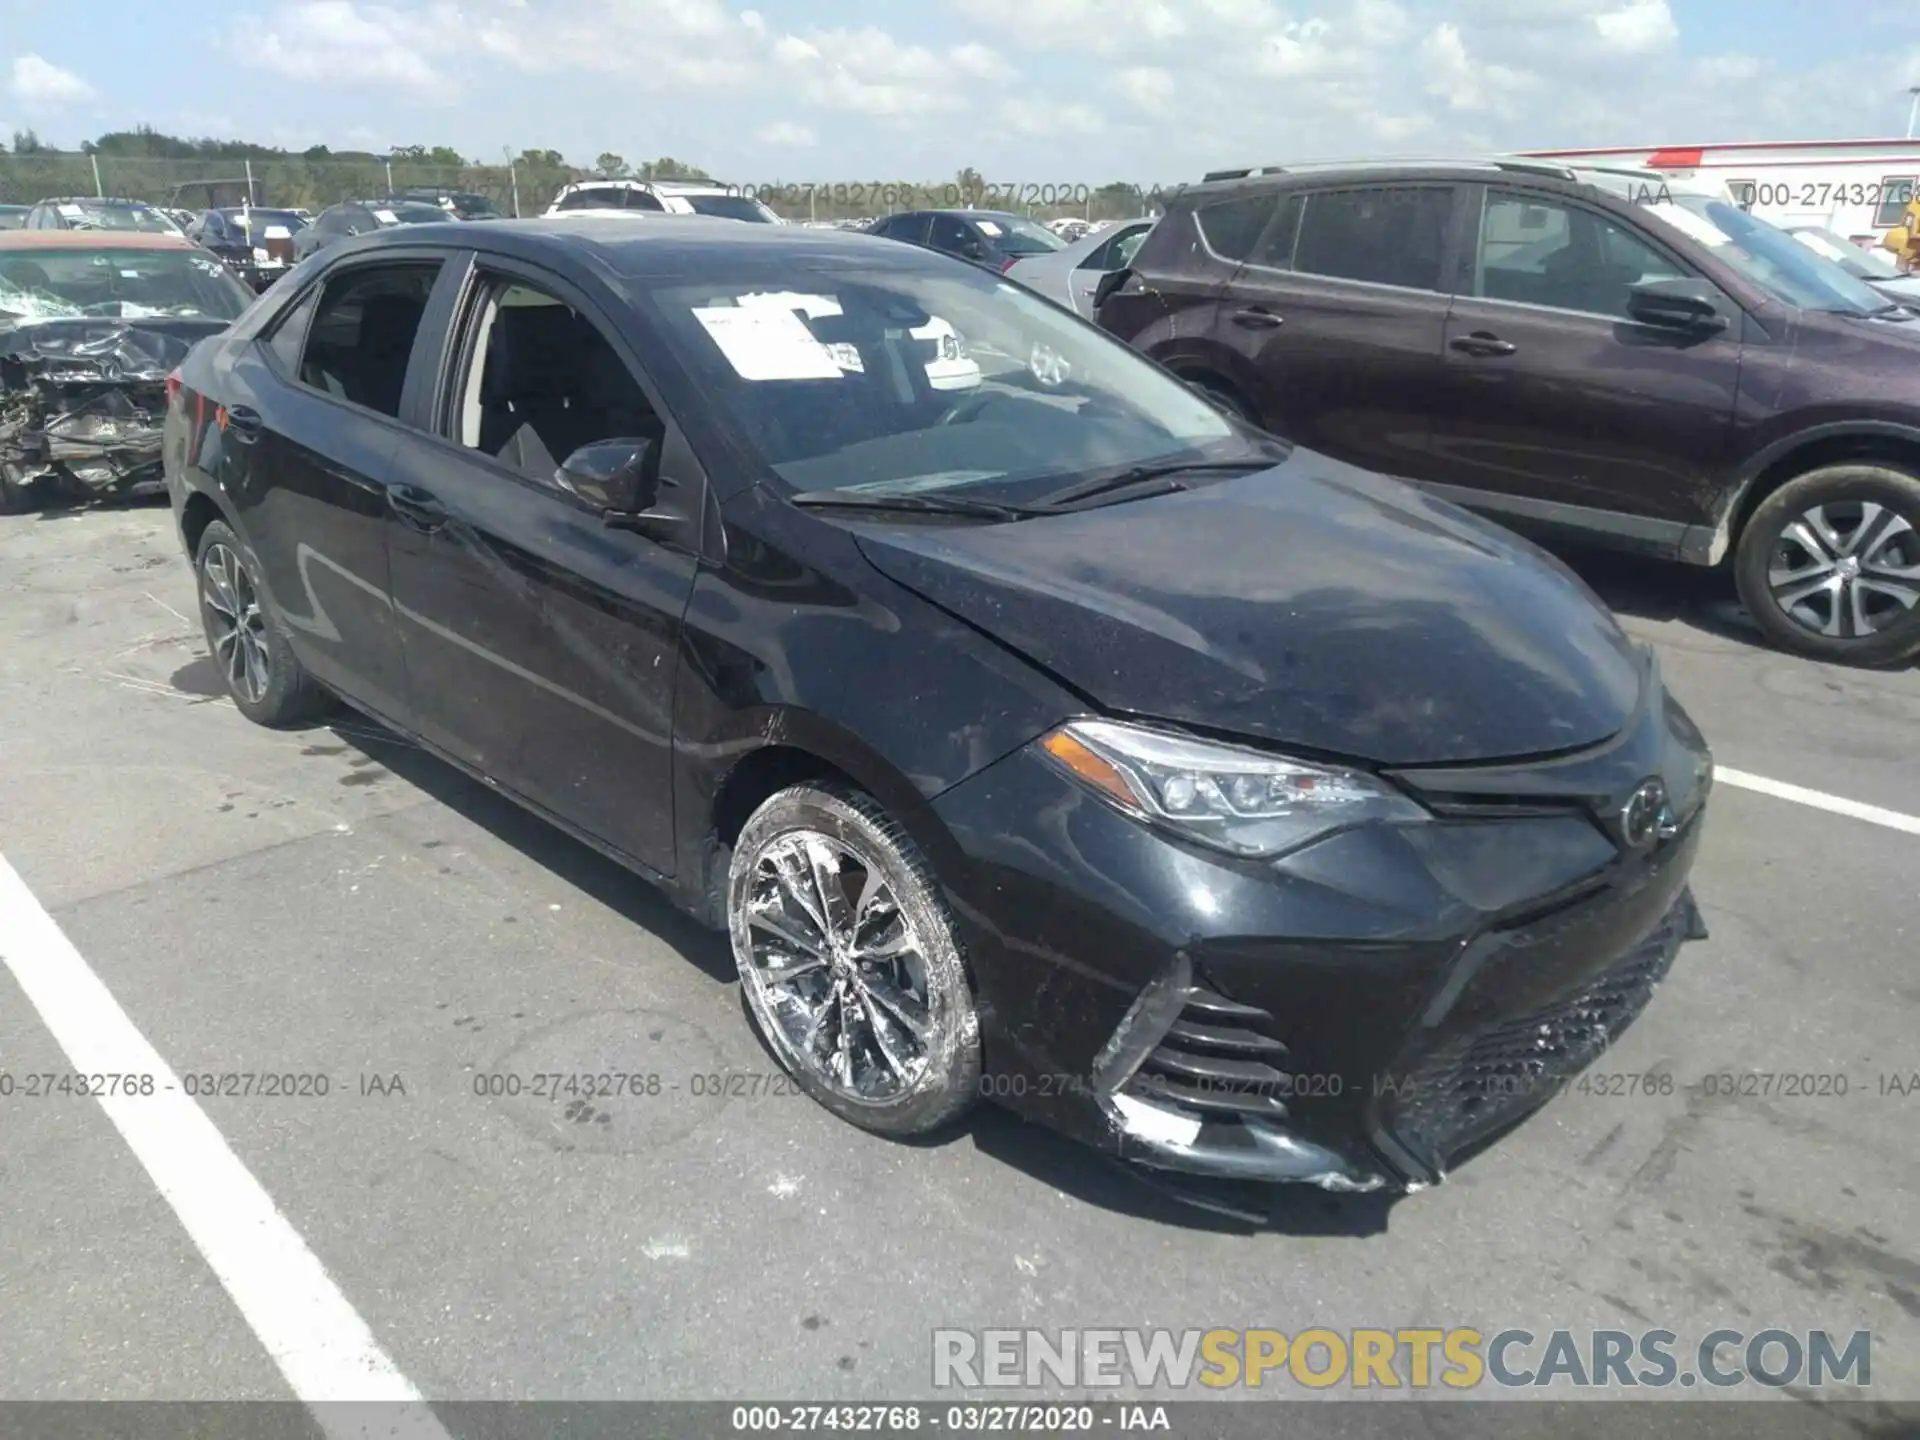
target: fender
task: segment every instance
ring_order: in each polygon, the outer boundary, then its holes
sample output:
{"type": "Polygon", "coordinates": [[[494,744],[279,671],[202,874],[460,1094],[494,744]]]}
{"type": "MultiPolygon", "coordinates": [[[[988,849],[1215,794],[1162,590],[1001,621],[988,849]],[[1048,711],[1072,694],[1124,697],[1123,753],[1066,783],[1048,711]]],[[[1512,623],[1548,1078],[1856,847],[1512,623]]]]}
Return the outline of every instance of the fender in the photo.
{"type": "Polygon", "coordinates": [[[1853,420],[1824,423],[1801,429],[1770,443],[1746,459],[1718,500],[1714,525],[1688,527],[1680,542],[1680,559],[1694,564],[1716,566],[1725,558],[1732,545],[1732,526],[1754,484],[1772,467],[1794,451],[1822,441],[1843,438],[1882,438],[1899,440],[1920,447],[1920,427],[1890,421],[1853,420]]]}

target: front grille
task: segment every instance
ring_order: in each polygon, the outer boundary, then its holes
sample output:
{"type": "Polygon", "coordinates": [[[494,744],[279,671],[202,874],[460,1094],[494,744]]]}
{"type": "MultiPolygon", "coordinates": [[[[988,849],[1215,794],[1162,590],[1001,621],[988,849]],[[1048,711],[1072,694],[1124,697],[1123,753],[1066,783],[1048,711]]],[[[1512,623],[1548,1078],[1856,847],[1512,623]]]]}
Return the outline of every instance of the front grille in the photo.
{"type": "Polygon", "coordinates": [[[1122,1087],[1120,1093],[1189,1109],[1208,1119],[1284,1119],[1288,1112],[1283,1096],[1290,1088],[1290,1076],[1271,1062],[1285,1062],[1289,1048],[1269,1033],[1273,1022],[1269,1012],[1231,1000],[1204,983],[1188,986],[1179,1016],[1122,1087]]]}
{"type": "Polygon", "coordinates": [[[1537,1011],[1445,1043],[1426,1053],[1392,1088],[1396,1106],[1390,1122],[1404,1144],[1439,1168],[1446,1158],[1551,1098],[1559,1086],[1586,1068],[1640,1014],[1669,969],[1679,945],[1695,924],[1690,897],[1683,895],[1653,932],[1595,979],[1537,1011]]]}

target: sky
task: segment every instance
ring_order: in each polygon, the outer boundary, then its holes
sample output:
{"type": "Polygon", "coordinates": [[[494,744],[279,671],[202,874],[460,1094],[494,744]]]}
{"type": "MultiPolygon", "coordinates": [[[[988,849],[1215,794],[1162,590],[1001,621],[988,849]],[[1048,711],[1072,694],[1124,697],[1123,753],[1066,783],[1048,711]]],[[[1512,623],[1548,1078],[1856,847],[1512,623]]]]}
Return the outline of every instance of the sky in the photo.
{"type": "Polygon", "coordinates": [[[1576,146],[1902,136],[1920,71],[1920,5],[1914,0],[1166,0],[289,0],[202,0],[162,7],[149,0],[0,0],[0,141],[24,126],[61,145],[144,122],[166,132],[248,139],[293,149],[451,145],[472,158],[550,147],[585,165],[607,150],[633,161],[669,155],[738,183],[941,180],[970,165],[989,183],[1177,183],[1210,168],[1343,156],[1452,153],[1576,146]]]}

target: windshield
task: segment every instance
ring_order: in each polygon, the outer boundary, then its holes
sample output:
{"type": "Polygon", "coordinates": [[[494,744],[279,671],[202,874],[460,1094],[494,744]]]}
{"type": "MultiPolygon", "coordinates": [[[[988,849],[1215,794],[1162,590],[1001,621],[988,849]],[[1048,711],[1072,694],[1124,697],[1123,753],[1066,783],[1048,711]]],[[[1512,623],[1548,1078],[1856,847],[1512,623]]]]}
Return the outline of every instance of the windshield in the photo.
{"type": "Polygon", "coordinates": [[[1865,315],[1892,310],[1886,298],[1828,258],[1823,257],[1782,230],[1742,210],[1729,201],[1709,196],[1673,192],[1644,205],[1644,209],[1707,248],[1718,258],[1783,303],[1800,308],[1844,314],[1865,315]]]}
{"type": "Polygon", "coordinates": [[[1794,239],[1815,253],[1837,264],[1851,275],[1864,280],[1899,278],[1901,272],[1889,254],[1883,250],[1866,248],[1831,230],[1817,227],[1801,227],[1789,231],[1794,239]]]}
{"type": "Polygon", "coordinates": [[[1197,395],[1106,335],[989,273],[912,262],[807,263],[787,254],[732,277],[652,288],[647,302],[695,385],[722,408],[728,431],[769,471],[797,491],[856,489],[889,495],[959,491],[1016,500],[1040,481],[1056,484],[1109,470],[1173,461],[1270,460],[1272,455],[1197,395]]]}
{"type": "Polygon", "coordinates": [[[503,214],[491,199],[483,195],[460,192],[450,197],[458,214],[470,219],[481,218],[504,218],[503,214]]]}
{"type": "Polygon", "coordinates": [[[179,226],[161,210],[141,204],[119,204],[86,200],[56,203],[55,209],[65,223],[66,228],[179,234],[179,226]]]}
{"type": "Polygon", "coordinates": [[[777,223],[777,216],[761,202],[751,196],[724,194],[689,194],[683,197],[697,214],[758,223],[777,223]]]}
{"type": "Polygon", "coordinates": [[[446,211],[435,205],[418,202],[397,202],[369,206],[378,223],[383,227],[401,224],[435,223],[448,221],[450,217],[446,211]]]}
{"type": "Polygon", "coordinates": [[[219,212],[234,228],[245,229],[250,224],[264,233],[268,228],[281,227],[292,233],[306,228],[307,222],[292,210],[266,209],[256,207],[250,210],[230,209],[219,212]]]}
{"type": "Polygon", "coordinates": [[[1049,253],[1063,248],[1065,242],[1044,227],[1030,220],[1014,216],[995,215],[990,217],[976,219],[975,223],[1003,253],[1016,256],[1049,253]]]}
{"type": "Polygon", "coordinates": [[[216,258],[198,250],[100,248],[36,249],[30,252],[0,253],[0,319],[196,317],[228,321],[238,317],[254,297],[216,258]]]}

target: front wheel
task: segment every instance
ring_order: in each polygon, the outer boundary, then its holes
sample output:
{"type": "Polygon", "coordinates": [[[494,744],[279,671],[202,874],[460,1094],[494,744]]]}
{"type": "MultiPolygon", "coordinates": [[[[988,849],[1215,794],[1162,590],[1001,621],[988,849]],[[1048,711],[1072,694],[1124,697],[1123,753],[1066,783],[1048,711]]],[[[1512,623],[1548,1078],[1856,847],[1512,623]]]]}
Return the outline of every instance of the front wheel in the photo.
{"type": "Polygon", "coordinates": [[[1735,578],[1742,601],[1759,627],[1782,648],[1817,659],[1865,665],[1892,665],[1920,651],[1920,479],[1902,469],[1871,462],[1849,462],[1818,468],[1787,482],[1758,506],[1742,533],[1735,558],[1735,578]]]}
{"type": "Polygon", "coordinates": [[[766,800],[747,822],[734,849],[729,877],[729,930],[747,1008],[781,1064],[818,1103],[847,1121],[877,1133],[902,1137],[931,1131],[967,1110],[978,1092],[981,1068],[979,1024],[957,934],[930,868],[906,833],[871,798],[849,788],[808,784],[784,789],[766,800]]]}

